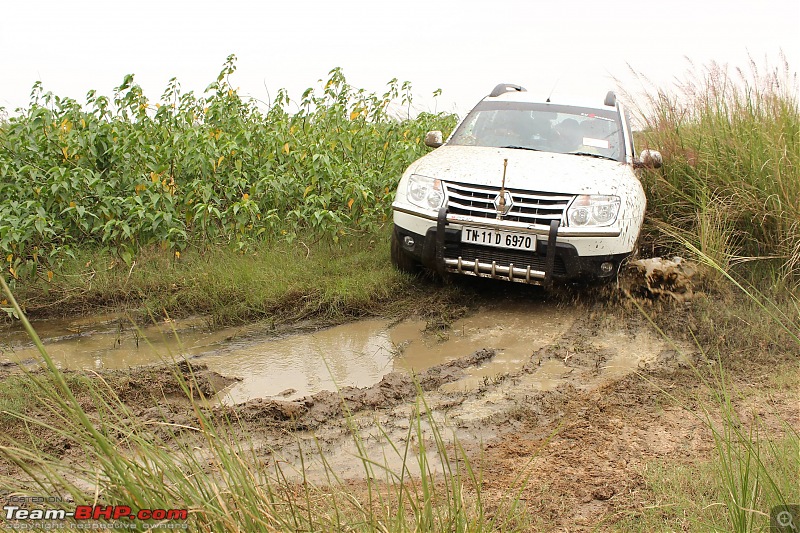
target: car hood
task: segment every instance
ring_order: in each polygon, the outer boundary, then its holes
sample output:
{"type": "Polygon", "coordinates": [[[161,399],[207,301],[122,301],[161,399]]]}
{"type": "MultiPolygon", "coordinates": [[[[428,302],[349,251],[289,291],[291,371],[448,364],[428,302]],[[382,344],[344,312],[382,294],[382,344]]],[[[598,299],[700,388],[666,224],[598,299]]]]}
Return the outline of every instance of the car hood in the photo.
{"type": "Polygon", "coordinates": [[[409,169],[410,172],[445,181],[501,187],[503,172],[503,160],[508,159],[505,184],[508,188],[567,194],[618,194],[621,188],[636,178],[630,166],[620,162],[592,157],[517,149],[444,145],[416,161],[409,169]]]}

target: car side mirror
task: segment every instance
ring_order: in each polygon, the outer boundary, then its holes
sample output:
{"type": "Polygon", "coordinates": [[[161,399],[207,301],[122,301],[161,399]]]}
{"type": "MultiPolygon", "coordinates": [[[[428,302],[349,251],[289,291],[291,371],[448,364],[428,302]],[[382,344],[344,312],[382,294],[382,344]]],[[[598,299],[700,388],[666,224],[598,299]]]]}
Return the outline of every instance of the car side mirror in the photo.
{"type": "Polygon", "coordinates": [[[663,159],[661,154],[659,151],[648,149],[640,151],[640,154],[635,163],[636,168],[660,168],[663,164],[663,159]]]}
{"type": "Polygon", "coordinates": [[[427,132],[425,138],[424,142],[427,147],[437,148],[443,145],[443,136],[441,131],[436,130],[427,132]]]}

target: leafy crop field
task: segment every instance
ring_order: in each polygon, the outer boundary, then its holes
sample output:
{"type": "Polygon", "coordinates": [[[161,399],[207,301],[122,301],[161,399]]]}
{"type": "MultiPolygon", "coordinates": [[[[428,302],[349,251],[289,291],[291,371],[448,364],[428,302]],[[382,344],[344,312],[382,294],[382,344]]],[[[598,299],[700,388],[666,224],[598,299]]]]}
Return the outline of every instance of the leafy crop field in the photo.
{"type": "Polygon", "coordinates": [[[51,94],[38,83],[33,88],[30,107],[0,125],[0,248],[6,269],[14,278],[29,277],[37,271],[52,277],[52,269],[81,246],[110,251],[129,264],[141,247],[155,244],[178,255],[188,246],[226,245],[240,250],[266,240],[336,241],[344,235],[374,231],[387,221],[394,187],[405,167],[424,152],[423,137],[429,129],[451,130],[456,116],[425,114],[404,121],[389,114],[389,104],[411,106],[410,85],[392,80],[382,96],[351,87],[339,69],[333,69],[321,89],[308,89],[297,103],[281,90],[266,109],[240,97],[230,79],[236,68],[234,55],[229,57],[218,77],[201,96],[181,92],[178,80],[172,79],[158,102],[148,101],[132,75],[127,76],[110,98],[90,91],[87,105],[51,94]]]}

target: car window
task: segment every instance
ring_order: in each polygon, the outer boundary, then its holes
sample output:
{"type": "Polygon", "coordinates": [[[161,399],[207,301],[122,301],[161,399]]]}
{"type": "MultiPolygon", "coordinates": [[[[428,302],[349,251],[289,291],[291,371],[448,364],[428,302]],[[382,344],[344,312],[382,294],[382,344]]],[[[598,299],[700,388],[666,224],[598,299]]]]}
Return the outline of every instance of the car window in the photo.
{"type": "Polygon", "coordinates": [[[620,160],[624,158],[623,139],[618,118],[613,111],[567,106],[502,102],[483,102],[471,111],[450,139],[449,145],[522,148],[551,152],[590,155],[620,160]]]}

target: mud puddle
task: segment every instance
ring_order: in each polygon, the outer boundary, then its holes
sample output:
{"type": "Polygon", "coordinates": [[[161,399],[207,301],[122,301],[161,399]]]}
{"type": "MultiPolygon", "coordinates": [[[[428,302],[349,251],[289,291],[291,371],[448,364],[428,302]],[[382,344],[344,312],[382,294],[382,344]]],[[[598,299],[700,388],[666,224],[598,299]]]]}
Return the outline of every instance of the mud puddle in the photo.
{"type": "MultiPolygon", "coordinates": [[[[511,369],[510,372],[479,381],[477,388],[472,387],[479,375],[491,376],[492,361],[483,364],[465,379],[437,385],[425,390],[425,405],[411,401],[385,402],[382,410],[361,410],[339,436],[330,439],[321,457],[316,448],[326,436],[324,428],[317,428],[313,434],[295,434],[304,451],[305,475],[324,483],[327,468],[333,469],[342,479],[363,479],[365,472],[364,454],[383,472],[408,468],[413,475],[419,474],[415,464],[408,465],[404,460],[406,445],[415,453],[421,453],[420,439],[425,441],[426,466],[438,473],[446,464],[448,455],[442,453],[436,432],[440,434],[446,446],[462,445],[473,446],[488,442],[498,443],[497,437],[514,426],[519,417],[531,420],[541,416],[541,423],[556,423],[561,415],[554,406],[566,398],[587,396],[633,373],[654,368],[664,369],[685,364],[693,356],[691,346],[677,346],[648,329],[620,330],[613,326],[597,328],[589,327],[586,320],[579,320],[560,337],[544,345],[518,366],[499,364],[497,369],[511,369]],[[360,443],[356,447],[350,434],[350,426],[358,428],[360,443]]],[[[299,468],[300,460],[294,447],[281,449],[279,460],[299,468]]]]}
{"type": "MultiPolygon", "coordinates": [[[[194,356],[220,349],[227,342],[241,334],[243,328],[211,331],[203,318],[193,318],[179,321],[165,320],[143,327],[136,327],[125,316],[103,315],[76,319],[44,320],[33,323],[34,327],[54,362],[62,369],[100,370],[107,369],[126,369],[174,360],[182,356],[194,356]]],[[[42,358],[22,327],[17,327],[0,329],[0,365],[34,365],[42,358]]]]}
{"type": "MultiPolygon", "coordinates": [[[[520,369],[536,350],[553,342],[572,326],[577,315],[573,308],[558,309],[539,302],[487,306],[441,330],[427,331],[425,321],[409,320],[394,324],[382,319],[363,320],[321,330],[276,337],[263,325],[210,331],[203,318],[161,322],[142,328],[133,327],[124,317],[109,315],[90,319],[42,321],[34,325],[53,359],[61,368],[92,370],[133,368],[183,358],[206,364],[210,370],[242,380],[223,392],[222,403],[239,403],[256,398],[292,399],[343,386],[368,387],[392,371],[403,370],[417,373],[484,348],[493,348],[497,354],[491,361],[465,371],[465,378],[443,386],[446,391],[469,390],[520,369]]],[[[0,329],[0,364],[8,366],[17,363],[33,365],[41,359],[22,329],[0,329]]],[[[542,371],[543,387],[554,386],[553,376],[542,371]]]]}

